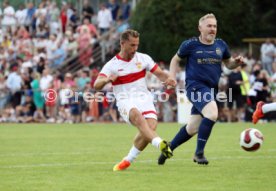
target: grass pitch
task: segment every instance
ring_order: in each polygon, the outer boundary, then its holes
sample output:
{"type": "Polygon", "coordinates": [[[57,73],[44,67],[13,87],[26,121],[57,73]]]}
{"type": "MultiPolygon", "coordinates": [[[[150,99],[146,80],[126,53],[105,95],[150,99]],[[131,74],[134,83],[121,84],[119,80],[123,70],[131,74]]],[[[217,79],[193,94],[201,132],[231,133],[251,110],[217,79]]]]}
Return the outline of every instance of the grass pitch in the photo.
{"type": "MultiPolygon", "coordinates": [[[[248,123],[216,124],[206,148],[206,155],[210,162],[208,166],[200,166],[192,162],[193,155],[197,140],[194,138],[175,150],[173,158],[167,161],[164,166],[157,166],[157,159],[160,152],[150,144],[141,154],[136,161],[130,168],[122,172],[113,172],[111,168],[127,154],[132,144],[133,137],[138,130],[125,124],[94,124],[89,124],[9,124],[0,124],[0,191],[30,191],[35,190],[44,191],[75,191],[79,190],[90,191],[173,191],[181,190],[192,191],[208,190],[213,191],[221,190],[226,191],[252,191],[257,190],[272,191],[276,190],[276,124],[260,124],[256,126],[264,135],[264,143],[258,152],[245,152],[239,146],[239,136],[241,131],[254,125],[248,123]]],[[[179,124],[159,124],[157,132],[162,137],[170,141],[179,129],[179,124]]]]}

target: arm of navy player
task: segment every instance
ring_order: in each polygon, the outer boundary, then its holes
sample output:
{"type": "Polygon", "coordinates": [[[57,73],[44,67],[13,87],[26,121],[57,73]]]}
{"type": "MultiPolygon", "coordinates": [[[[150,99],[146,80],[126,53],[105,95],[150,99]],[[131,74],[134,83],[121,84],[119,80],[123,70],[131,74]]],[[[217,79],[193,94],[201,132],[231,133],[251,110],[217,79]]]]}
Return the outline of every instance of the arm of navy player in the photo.
{"type": "Polygon", "coordinates": [[[170,77],[175,80],[176,80],[177,67],[178,67],[181,60],[181,59],[176,53],[171,60],[170,65],[170,77]]]}
{"type": "Polygon", "coordinates": [[[242,56],[238,56],[234,58],[232,57],[228,59],[224,60],[223,61],[223,62],[228,69],[233,69],[237,68],[237,67],[242,65],[244,62],[244,58],[242,56]]]}

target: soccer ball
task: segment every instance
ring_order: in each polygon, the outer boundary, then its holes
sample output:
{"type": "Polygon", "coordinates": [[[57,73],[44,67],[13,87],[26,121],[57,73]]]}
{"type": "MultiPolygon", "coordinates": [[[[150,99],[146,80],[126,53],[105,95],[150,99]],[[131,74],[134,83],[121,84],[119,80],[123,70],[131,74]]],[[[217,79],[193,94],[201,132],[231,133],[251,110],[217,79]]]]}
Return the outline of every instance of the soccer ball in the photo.
{"type": "Polygon", "coordinates": [[[244,150],[249,151],[255,151],[259,149],[262,144],[264,139],[262,134],[259,130],[252,128],[248,128],[241,133],[240,138],[240,145],[244,150]]]}

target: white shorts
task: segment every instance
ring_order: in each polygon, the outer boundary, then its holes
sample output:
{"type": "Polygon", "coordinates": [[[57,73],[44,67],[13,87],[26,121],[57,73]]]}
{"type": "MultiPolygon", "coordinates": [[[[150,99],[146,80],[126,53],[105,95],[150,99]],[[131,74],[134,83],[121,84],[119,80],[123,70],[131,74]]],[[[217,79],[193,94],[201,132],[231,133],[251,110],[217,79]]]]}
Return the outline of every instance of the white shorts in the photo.
{"type": "Polygon", "coordinates": [[[145,101],[137,99],[138,100],[128,99],[124,99],[126,100],[121,100],[117,102],[117,106],[120,113],[120,114],[124,120],[125,121],[130,124],[131,124],[129,120],[129,113],[131,109],[135,108],[139,110],[144,117],[145,118],[152,118],[157,120],[157,113],[153,103],[153,101],[145,101]]]}

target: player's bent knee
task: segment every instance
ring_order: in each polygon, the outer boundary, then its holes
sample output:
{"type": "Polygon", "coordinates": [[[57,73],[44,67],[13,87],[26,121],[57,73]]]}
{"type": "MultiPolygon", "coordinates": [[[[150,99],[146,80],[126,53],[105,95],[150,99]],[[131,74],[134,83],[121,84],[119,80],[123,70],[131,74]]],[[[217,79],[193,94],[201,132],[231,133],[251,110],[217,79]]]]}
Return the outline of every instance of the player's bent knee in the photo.
{"type": "Polygon", "coordinates": [[[202,113],[204,117],[209,119],[213,121],[216,121],[218,117],[218,111],[217,104],[213,101],[209,103],[203,108],[202,113]]]}
{"type": "Polygon", "coordinates": [[[209,119],[213,121],[216,121],[218,118],[218,113],[216,112],[211,112],[209,113],[204,115],[204,117],[209,119]]]}
{"type": "Polygon", "coordinates": [[[198,126],[192,125],[194,126],[191,126],[187,125],[186,129],[188,134],[191,136],[192,136],[198,133],[198,126]]]}

